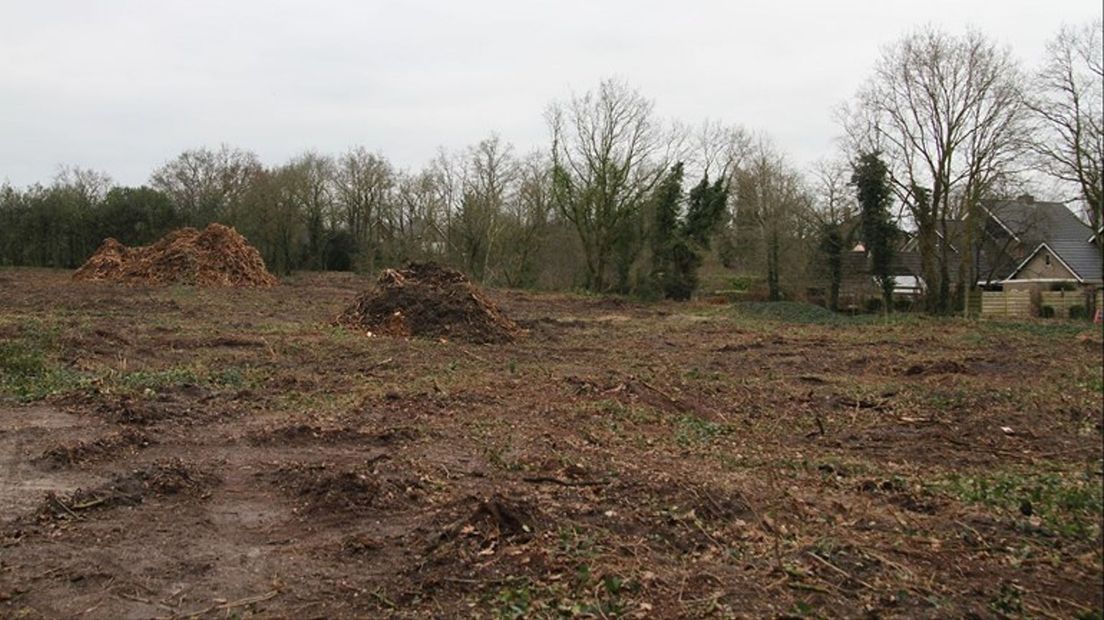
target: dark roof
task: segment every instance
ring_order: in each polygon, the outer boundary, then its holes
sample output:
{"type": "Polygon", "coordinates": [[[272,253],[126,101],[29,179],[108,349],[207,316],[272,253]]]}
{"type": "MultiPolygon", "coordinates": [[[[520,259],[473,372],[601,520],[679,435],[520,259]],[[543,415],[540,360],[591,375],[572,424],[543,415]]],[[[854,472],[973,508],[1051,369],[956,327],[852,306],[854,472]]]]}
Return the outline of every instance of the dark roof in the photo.
{"type": "Polygon", "coordinates": [[[1094,232],[1062,203],[1030,201],[1022,198],[1017,200],[996,202],[986,205],[990,213],[1005,230],[1019,239],[1029,252],[1033,251],[1044,242],[1084,281],[1100,281],[1102,277],[1102,255],[1099,247],[1089,241],[1094,232]]]}

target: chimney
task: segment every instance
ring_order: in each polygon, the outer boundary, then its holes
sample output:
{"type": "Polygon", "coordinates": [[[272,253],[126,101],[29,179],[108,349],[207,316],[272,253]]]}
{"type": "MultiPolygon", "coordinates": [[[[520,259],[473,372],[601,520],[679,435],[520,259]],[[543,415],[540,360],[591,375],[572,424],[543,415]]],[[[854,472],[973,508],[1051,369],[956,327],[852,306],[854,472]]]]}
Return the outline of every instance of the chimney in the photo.
{"type": "Polygon", "coordinates": [[[1018,201],[1023,203],[1030,204],[1034,204],[1034,197],[1030,194],[1025,193],[1018,197],[1018,201]]]}

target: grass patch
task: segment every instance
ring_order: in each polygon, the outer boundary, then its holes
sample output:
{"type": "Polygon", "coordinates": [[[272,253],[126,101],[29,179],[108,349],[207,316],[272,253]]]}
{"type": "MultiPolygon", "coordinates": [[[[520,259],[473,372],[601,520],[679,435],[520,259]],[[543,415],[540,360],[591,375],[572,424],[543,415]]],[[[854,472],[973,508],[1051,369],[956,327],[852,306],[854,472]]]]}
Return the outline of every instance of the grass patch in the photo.
{"type": "Polygon", "coordinates": [[[1082,322],[1066,322],[1050,321],[1046,322],[1034,321],[992,320],[990,321],[982,321],[978,324],[985,330],[992,333],[1016,333],[1046,337],[1073,337],[1086,331],[1086,325],[1082,322]]]}
{"type": "Polygon", "coordinates": [[[568,618],[577,617],[610,618],[623,617],[630,603],[626,598],[640,591],[639,583],[634,580],[626,580],[610,573],[598,577],[588,564],[579,564],[570,579],[560,583],[541,583],[522,578],[493,592],[488,598],[496,618],[513,620],[524,618],[568,618]]]}
{"type": "Polygon", "coordinates": [[[627,405],[613,399],[604,399],[583,405],[584,410],[591,409],[596,413],[616,421],[626,421],[636,424],[652,424],[661,422],[662,418],[660,412],[646,405],[636,404],[627,405]]]}
{"type": "Polygon", "coordinates": [[[847,318],[837,314],[826,308],[817,305],[794,302],[781,301],[779,302],[741,302],[733,305],[733,309],[739,314],[747,317],[792,323],[807,324],[833,324],[843,321],[847,318]]]}
{"type": "Polygon", "coordinates": [[[675,436],[676,442],[682,446],[699,445],[711,443],[716,438],[729,433],[731,430],[729,426],[712,422],[693,415],[686,415],[678,418],[675,436]]]}
{"type": "Polygon", "coordinates": [[[1045,527],[1059,535],[1094,538],[1099,536],[1101,519],[1104,514],[1104,489],[1094,473],[1088,471],[1080,474],[1025,474],[1009,472],[998,472],[990,474],[965,475],[953,474],[933,485],[935,489],[963,501],[982,504],[1025,517],[1037,516],[1045,527]]]}
{"type": "Polygon", "coordinates": [[[887,315],[877,314],[849,315],[836,313],[824,307],[812,304],[788,301],[777,302],[740,302],[733,304],[732,308],[738,315],[749,318],[794,324],[813,325],[848,326],[899,324],[915,325],[924,321],[927,317],[914,313],[892,313],[887,315]]]}
{"type": "Polygon", "coordinates": [[[216,370],[211,370],[200,364],[195,363],[154,370],[139,370],[120,375],[113,382],[126,389],[137,391],[148,389],[154,390],[183,385],[197,385],[219,389],[237,389],[260,386],[263,382],[263,378],[257,369],[246,367],[227,367],[216,370]]]}
{"type": "Polygon", "coordinates": [[[55,358],[57,346],[58,330],[39,321],[27,321],[19,327],[18,334],[0,343],[0,395],[10,397],[22,402],[29,402],[74,389],[80,385],[83,379],[81,375],[57,363],[55,358]]]}

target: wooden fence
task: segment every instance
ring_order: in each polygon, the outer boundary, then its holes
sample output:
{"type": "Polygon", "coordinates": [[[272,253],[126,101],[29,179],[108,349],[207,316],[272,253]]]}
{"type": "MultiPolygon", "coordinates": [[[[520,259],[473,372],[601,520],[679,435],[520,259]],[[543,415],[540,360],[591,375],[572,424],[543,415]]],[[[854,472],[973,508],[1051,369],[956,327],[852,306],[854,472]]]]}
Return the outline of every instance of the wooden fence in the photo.
{"type": "Polygon", "coordinates": [[[1010,290],[993,292],[989,291],[981,292],[981,316],[997,317],[1001,316],[1012,317],[1031,317],[1036,315],[1040,308],[1045,307],[1053,308],[1054,316],[1058,318],[1070,318],[1070,309],[1075,306],[1086,307],[1088,299],[1086,293],[1080,290],[1070,291],[1040,291],[1037,305],[1032,302],[1032,292],[1028,290],[1010,290]]]}
{"type": "Polygon", "coordinates": [[[983,291],[981,298],[981,316],[987,316],[1031,317],[1033,313],[1030,291],[1022,290],[1009,290],[1007,291],[983,291]]]}
{"type": "Polygon", "coordinates": [[[1081,306],[1084,313],[1087,302],[1087,296],[1085,292],[1081,291],[1050,291],[1041,293],[1041,306],[1051,306],[1054,310],[1054,316],[1064,318],[1070,318],[1070,307],[1081,306]]]}

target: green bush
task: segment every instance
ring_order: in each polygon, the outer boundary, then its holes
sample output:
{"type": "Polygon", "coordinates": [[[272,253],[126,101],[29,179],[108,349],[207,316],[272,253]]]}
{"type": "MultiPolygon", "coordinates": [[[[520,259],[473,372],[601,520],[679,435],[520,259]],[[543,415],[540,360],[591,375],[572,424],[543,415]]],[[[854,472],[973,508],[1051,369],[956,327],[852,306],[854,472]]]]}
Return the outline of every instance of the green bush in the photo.
{"type": "Polygon", "coordinates": [[[866,312],[871,314],[876,313],[882,312],[883,306],[883,302],[881,298],[868,298],[865,303],[864,307],[866,312]]]}
{"type": "Polygon", "coordinates": [[[903,298],[894,300],[894,312],[908,312],[912,311],[913,307],[913,303],[911,299],[903,298]]]}
{"type": "Polygon", "coordinates": [[[1088,314],[1087,310],[1084,306],[1078,305],[1074,305],[1069,308],[1069,318],[1077,320],[1083,320],[1088,318],[1088,314]]]}
{"type": "Polygon", "coordinates": [[[1054,307],[1048,305],[1044,305],[1040,307],[1040,318],[1054,318],[1056,314],[1054,307]]]}
{"type": "Polygon", "coordinates": [[[733,305],[734,309],[742,315],[758,318],[774,320],[792,323],[820,324],[837,322],[841,317],[825,307],[810,304],[782,301],[784,302],[740,302],[733,305]]]}
{"type": "Polygon", "coordinates": [[[753,285],[761,283],[762,278],[740,275],[742,276],[733,276],[729,283],[731,290],[738,291],[747,291],[751,289],[753,285]]]}

